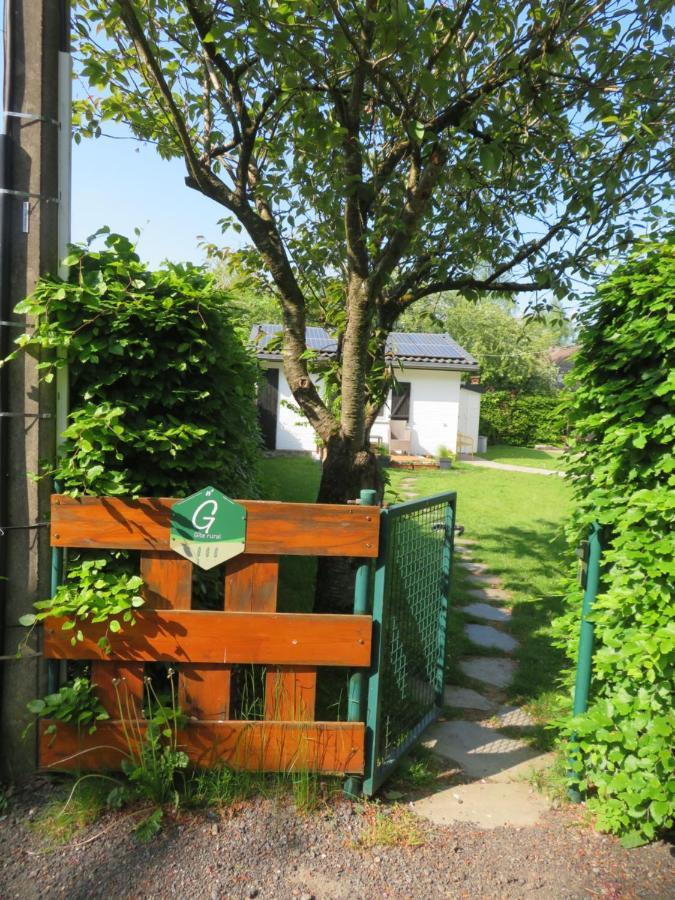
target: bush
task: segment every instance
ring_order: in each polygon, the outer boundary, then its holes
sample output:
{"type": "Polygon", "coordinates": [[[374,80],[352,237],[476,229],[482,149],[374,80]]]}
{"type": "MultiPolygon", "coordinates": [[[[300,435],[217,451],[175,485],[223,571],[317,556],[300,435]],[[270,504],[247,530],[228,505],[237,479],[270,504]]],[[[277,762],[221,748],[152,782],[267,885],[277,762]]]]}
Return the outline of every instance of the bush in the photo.
{"type": "MultiPolygon", "coordinates": [[[[574,429],[569,470],[575,498],[575,511],[570,536],[573,543],[585,535],[594,518],[603,526],[604,546],[601,591],[592,609],[596,641],[591,702],[587,713],[564,723],[564,733],[579,737],[580,757],[574,764],[600,829],[622,834],[626,847],[645,842],[672,825],[675,812],[675,721],[672,711],[672,691],[675,673],[675,606],[672,589],[674,571],[672,534],[675,523],[675,494],[672,489],[675,460],[672,453],[675,440],[675,332],[669,319],[675,306],[675,246],[671,243],[644,247],[606,281],[585,317],[580,349],[571,376],[576,386],[572,402],[574,429]]],[[[574,583],[567,594],[567,614],[554,624],[559,642],[576,661],[581,594],[574,583]]]]}
{"type": "Polygon", "coordinates": [[[90,246],[73,247],[67,262],[71,269],[70,283],[49,276],[41,279],[32,295],[17,309],[37,318],[37,328],[19,342],[29,349],[37,346],[54,351],[52,361],[42,364],[49,380],[56,365],[69,365],[71,409],[61,458],[52,473],[68,494],[183,496],[211,483],[232,496],[248,497],[257,495],[257,462],[260,445],[255,404],[256,366],[228,317],[229,298],[201,268],[168,265],[153,273],[141,264],[130,241],[118,234],[107,234],[104,251],[93,251],[90,246]]]}
{"type": "Polygon", "coordinates": [[[481,398],[480,433],[486,435],[492,443],[502,443],[520,446],[531,446],[537,443],[546,443],[559,444],[564,440],[567,430],[567,418],[564,410],[565,398],[560,395],[521,395],[503,391],[484,393],[481,398]]]}

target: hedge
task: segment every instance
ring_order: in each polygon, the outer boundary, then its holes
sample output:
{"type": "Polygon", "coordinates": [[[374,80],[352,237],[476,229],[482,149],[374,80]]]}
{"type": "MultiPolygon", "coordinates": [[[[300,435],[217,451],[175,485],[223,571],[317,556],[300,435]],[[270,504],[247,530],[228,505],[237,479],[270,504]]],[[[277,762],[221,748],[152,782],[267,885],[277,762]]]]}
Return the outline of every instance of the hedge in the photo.
{"type": "Polygon", "coordinates": [[[260,443],[255,402],[256,366],[229,317],[230,296],[216,287],[213,278],[200,267],[167,265],[152,272],[141,263],[129,239],[117,234],[107,234],[104,251],[85,246],[72,247],[67,262],[72,273],[68,283],[52,276],[40,279],[33,294],[16,308],[37,320],[36,330],[20,339],[20,346],[53,351],[50,362],[42,363],[44,378],[52,379],[54,366],[69,363],[71,409],[61,458],[51,472],[68,494],[183,496],[211,483],[232,496],[256,496],[260,443]]]}
{"type": "MultiPolygon", "coordinates": [[[[671,315],[675,305],[675,244],[649,245],[615,270],[584,317],[580,347],[571,376],[576,386],[572,399],[573,432],[568,469],[576,507],[569,535],[572,545],[586,535],[593,519],[603,526],[604,540],[600,593],[594,605],[595,645],[591,702],[587,713],[563,722],[564,734],[577,737],[580,751],[573,764],[599,828],[620,834],[625,847],[638,845],[668,830],[675,820],[675,718],[672,707],[675,678],[675,621],[673,537],[675,530],[675,332],[671,315]]],[[[553,624],[560,644],[566,649],[572,663],[576,662],[581,595],[579,586],[571,580],[566,600],[567,614],[553,624]]]]}
{"type": "Polygon", "coordinates": [[[480,433],[487,436],[491,443],[501,443],[522,446],[531,446],[537,443],[559,444],[564,442],[567,429],[567,419],[564,410],[566,394],[544,395],[524,395],[501,391],[497,392],[486,392],[481,398],[480,433]]]}

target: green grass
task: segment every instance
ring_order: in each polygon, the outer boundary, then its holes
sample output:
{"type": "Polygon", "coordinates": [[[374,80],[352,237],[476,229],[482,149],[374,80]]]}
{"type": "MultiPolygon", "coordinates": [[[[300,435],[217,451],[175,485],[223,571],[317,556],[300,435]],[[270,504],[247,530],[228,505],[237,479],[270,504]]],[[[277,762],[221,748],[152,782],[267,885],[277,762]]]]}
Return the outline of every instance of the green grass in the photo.
{"type": "Polygon", "coordinates": [[[299,455],[295,456],[266,456],[261,462],[261,479],[262,497],[266,500],[276,500],[290,502],[314,502],[318,494],[321,472],[321,467],[319,462],[307,456],[299,455]]]}
{"type": "MultiPolygon", "coordinates": [[[[421,497],[450,490],[458,491],[457,521],[465,527],[464,537],[477,542],[472,559],[485,563],[513,594],[513,615],[509,630],[522,644],[516,655],[520,663],[510,694],[513,701],[531,703],[541,721],[545,721],[553,712],[557,676],[564,665],[563,653],[551,645],[550,621],[562,611],[561,581],[565,571],[563,525],[566,519],[570,498],[570,488],[563,479],[474,467],[460,463],[448,471],[416,471],[390,470],[391,482],[387,498],[394,502],[401,479],[415,477],[415,486],[411,489],[421,497]]],[[[459,684],[463,680],[456,663],[472,648],[463,633],[464,617],[454,608],[450,615],[448,680],[459,684]]],[[[453,607],[464,604],[468,580],[456,566],[453,576],[453,607]]]]}
{"type": "Polygon", "coordinates": [[[562,468],[561,453],[539,450],[531,448],[505,445],[496,445],[488,448],[485,453],[477,454],[478,458],[496,461],[512,465],[528,466],[553,470],[562,468]]]}

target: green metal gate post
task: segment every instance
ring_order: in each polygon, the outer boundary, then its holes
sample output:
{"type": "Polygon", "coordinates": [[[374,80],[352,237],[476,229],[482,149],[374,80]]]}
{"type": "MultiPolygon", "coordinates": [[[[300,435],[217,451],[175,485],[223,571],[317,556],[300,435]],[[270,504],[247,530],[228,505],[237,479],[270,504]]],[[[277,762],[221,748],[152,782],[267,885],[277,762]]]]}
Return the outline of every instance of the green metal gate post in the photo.
{"type": "MultiPolygon", "coordinates": [[[[594,624],[588,620],[595,599],[599,591],[601,554],[602,550],[602,528],[597,522],[593,522],[589,534],[585,573],[583,579],[584,591],[581,616],[579,646],[575,685],[573,711],[574,717],[587,711],[591,681],[594,634],[594,624]]],[[[576,781],[570,785],[568,793],[571,800],[578,803],[582,798],[576,781]]],[[[579,756],[579,747],[573,737],[570,753],[570,760],[579,756]]],[[[576,776],[570,768],[570,774],[576,776]]]]}
{"type": "Polygon", "coordinates": [[[445,671],[446,665],[447,643],[448,611],[450,600],[451,577],[454,549],[454,526],[456,519],[456,498],[453,497],[448,503],[446,509],[444,527],[444,543],[442,563],[442,604],[439,612],[437,648],[438,652],[436,674],[436,704],[440,707],[444,706],[445,671]]]}
{"type": "Polygon", "coordinates": [[[380,528],[379,551],[375,566],[373,583],[372,634],[372,649],[371,666],[368,679],[366,729],[365,740],[365,774],[362,792],[368,796],[373,794],[376,788],[374,784],[376,764],[376,750],[378,743],[380,719],[379,712],[380,693],[379,682],[382,647],[382,629],[385,593],[386,565],[388,538],[388,508],[383,508],[380,512],[380,528]]]}
{"type": "MultiPolygon", "coordinates": [[[[348,702],[348,722],[362,722],[364,718],[364,702],[365,698],[364,685],[364,670],[356,670],[350,675],[348,702]]],[[[353,611],[355,615],[368,614],[368,600],[371,566],[371,562],[367,561],[359,565],[356,574],[355,582],[353,611]]],[[[361,779],[356,776],[351,776],[346,779],[344,789],[346,794],[351,797],[357,797],[361,791],[361,779]]],[[[376,492],[372,490],[361,490],[359,500],[360,505],[369,506],[374,506],[376,502],[376,492]]]]}

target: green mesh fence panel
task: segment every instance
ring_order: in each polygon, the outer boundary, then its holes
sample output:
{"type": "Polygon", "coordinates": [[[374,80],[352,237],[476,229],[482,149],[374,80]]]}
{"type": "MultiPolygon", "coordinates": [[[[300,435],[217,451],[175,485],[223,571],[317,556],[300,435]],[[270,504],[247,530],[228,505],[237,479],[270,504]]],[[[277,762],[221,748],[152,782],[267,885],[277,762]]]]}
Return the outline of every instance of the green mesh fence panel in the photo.
{"type": "Polygon", "coordinates": [[[443,699],[447,615],[455,514],[456,494],[439,495],[391,507],[382,511],[382,533],[380,555],[376,565],[373,591],[374,649],[373,664],[369,680],[367,726],[367,767],[364,789],[365,794],[374,793],[403,754],[407,752],[423,730],[439,714],[443,699]]]}

